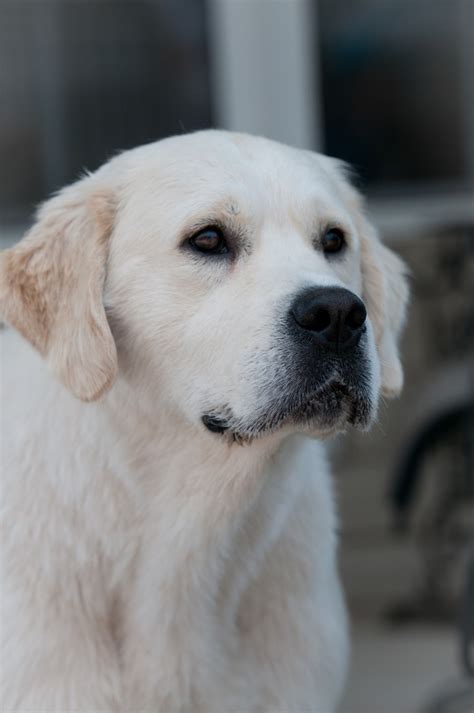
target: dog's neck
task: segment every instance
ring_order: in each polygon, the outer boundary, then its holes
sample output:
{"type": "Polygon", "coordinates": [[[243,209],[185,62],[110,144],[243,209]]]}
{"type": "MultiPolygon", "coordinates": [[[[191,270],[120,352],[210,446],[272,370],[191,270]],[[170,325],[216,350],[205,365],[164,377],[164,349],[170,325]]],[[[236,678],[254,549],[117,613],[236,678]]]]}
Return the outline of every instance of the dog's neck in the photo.
{"type": "Polygon", "coordinates": [[[254,541],[250,549],[257,551],[268,538],[267,530],[273,531],[280,518],[278,512],[286,509],[301,486],[293,476],[291,461],[292,453],[297,451],[300,437],[276,435],[242,446],[227,441],[216,434],[208,433],[203,426],[190,424],[168,412],[151,416],[137,401],[125,400],[128,392],[118,387],[110,396],[106,406],[109,423],[118,435],[117,440],[125,450],[120,456],[121,462],[132,464],[132,477],[139,488],[142,507],[145,511],[143,538],[149,545],[150,570],[169,582],[198,574],[217,587],[223,571],[223,559],[227,559],[239,537],[249,529],[249,522],[254,520],[254,541]],[[167,550],[173,553],[168,562],[169,572],[161,560],[167,550]],[[160,563],[153,564],[154,556],[161,557],[160,563]]]}

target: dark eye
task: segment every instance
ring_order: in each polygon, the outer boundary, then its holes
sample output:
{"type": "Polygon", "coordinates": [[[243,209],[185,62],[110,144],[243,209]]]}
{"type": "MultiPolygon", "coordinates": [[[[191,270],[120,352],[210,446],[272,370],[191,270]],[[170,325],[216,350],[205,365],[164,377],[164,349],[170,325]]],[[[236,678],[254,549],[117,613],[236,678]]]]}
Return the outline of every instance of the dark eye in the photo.
{"type": "Polygon", "coordinates": [[[321,240],[322,247],[325,254],[331,254],[340,252],[345,245],[345,239],[343,231],[337,228],[331,228],[324,234],[321,240]]]}
{"type": "Polygon", "coordinates": [[[213,227],[206,227],[189,239],[189,245],[197,251],[204,254],[215,255],[225,254],[229,252],[229,248],[222,232],[219,228],[213,227]]]}

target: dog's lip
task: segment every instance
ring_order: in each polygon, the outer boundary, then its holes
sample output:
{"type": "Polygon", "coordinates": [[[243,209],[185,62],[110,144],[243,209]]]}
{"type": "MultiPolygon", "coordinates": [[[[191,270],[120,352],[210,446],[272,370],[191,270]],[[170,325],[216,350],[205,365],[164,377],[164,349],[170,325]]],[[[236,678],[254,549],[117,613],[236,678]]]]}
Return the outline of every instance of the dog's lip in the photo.
{"type": "Polygon", "coordinates": [[[223,418],[214,415],[208,414],[204,414],[201,419],[202,422],[206,428],[210,431],[214,433],[223,433],[230,428],[229,423],[223,418]]]}

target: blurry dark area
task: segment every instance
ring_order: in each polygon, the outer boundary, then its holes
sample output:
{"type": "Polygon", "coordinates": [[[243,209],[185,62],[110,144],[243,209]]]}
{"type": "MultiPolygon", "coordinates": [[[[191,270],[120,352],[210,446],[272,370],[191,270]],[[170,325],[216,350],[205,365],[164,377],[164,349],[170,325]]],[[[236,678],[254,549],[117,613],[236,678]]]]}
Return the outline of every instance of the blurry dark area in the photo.
{"type": "Polygon", "coordinates": [[[206,33],[204,12],[205,0],[186,1],[140,0],[1,0],[0,43],[0,216],[3,223],[19,219],[53,191],[76,178],[82,169],[93,170],[116,152],[170,135],[206,127],[211,123],[206,33]]]}
{"type": "Polygon", "coordinates": [[[465,60],[463,48],[462,17],[459,4],[454,0],[416,0],[409,2],[394,0],[320,0],[322,86],[326,148],[328,153],[343,158],[357,168],[370,188],[400,190],[409,182],[416,188],[429,183],[441,182],[452,188],[466,179],[467,156],[464,144],[465,97],[463,67],[465,60]]]}

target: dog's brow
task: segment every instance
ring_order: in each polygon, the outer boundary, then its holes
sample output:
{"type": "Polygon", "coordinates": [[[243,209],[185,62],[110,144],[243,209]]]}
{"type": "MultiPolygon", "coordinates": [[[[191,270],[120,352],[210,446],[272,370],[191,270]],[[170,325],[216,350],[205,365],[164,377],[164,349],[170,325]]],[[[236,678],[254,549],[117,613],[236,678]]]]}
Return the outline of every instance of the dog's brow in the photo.
{"type": "Polygon", "coordinates": [[[230,213],[232,215],[239,215],[240,211],[240,209],[234,202],[230,203],[226,206],[226,212],[230,213]]]}

